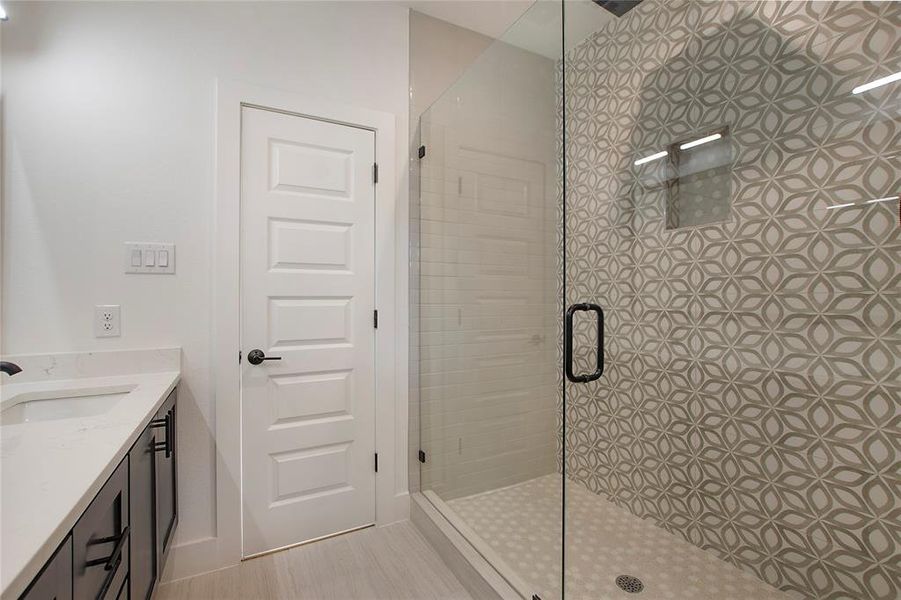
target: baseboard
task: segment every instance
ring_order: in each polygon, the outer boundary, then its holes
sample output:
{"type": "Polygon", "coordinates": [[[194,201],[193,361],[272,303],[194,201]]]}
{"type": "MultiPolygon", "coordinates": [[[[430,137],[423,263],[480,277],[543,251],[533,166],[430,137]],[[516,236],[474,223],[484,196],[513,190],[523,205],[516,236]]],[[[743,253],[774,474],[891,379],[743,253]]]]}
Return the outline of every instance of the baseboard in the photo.
{"type": "Polygon", "coordinates": [[[230,564],[223,564],[219,553],[219,537],[207,537],[172,546],[160,580],[162,584],[230,567],[238,563],[230,564]]]}
{"type": "Polygon", "coordinates": [[[414,493],[411,500],[411,521],[437,551],[447,565],[475,600],[523,600],[523,596],[514,589],[498,572],[435,507],[422,493],[414,493]]]}
{"type": "Polygon", "coordinates": [[[383,526],[402,521],[406,521],[410,519],[411,509],[411,501],[409,492],[404,491],[395,495],[393,501],[393,505],[391,508],[391,513],[384,520],[380,515],[377,519],[377,526],[383,526]]]}

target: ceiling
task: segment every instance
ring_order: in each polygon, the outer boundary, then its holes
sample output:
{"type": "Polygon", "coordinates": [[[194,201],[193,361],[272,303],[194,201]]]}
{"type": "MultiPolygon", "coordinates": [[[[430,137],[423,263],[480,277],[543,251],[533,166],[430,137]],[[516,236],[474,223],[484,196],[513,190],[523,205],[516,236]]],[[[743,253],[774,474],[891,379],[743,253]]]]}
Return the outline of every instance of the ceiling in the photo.
{"type": "Polygon", "coordinates": [[[400,0],[399,3],[419,12],[483,34],[493,38],[498,38],[533,4],[535,0],[400,0]]]}
{"type": "MultiPolygon", "coordinates": [[[[477,32],[495,39],[500,38],[509,43],[552,59],[559,58],[561,45],[560,34],[562,18],[559,0],[399,0],[398,3],[425,14],[477,32]]],[[[589,0],[565,0],[566,18],[566,51],[574,47],[615,17],[589,0]]]]}

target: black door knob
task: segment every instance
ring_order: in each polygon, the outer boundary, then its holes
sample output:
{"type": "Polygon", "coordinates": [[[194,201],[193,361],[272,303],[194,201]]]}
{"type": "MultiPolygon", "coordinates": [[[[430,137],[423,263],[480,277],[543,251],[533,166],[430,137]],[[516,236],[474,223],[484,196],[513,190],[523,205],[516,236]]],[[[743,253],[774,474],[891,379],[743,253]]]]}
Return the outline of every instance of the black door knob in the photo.
{"type": "Polygon", "coordinates": [[[255,365],[260,365],[263,361],[274,360],[281,360],[283,357],[266,357],[264,352],[259,349],[254,349],[249,352],[247,357],[250,364],[255,365]]]}

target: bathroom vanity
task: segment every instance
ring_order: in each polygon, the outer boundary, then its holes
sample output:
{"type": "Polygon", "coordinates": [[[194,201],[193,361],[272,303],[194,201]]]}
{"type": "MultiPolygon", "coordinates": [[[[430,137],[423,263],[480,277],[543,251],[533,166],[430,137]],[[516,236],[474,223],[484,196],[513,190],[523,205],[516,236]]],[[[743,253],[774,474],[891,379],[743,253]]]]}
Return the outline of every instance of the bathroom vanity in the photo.
{"type": "Polygon", "coordinates": [[[43,358],[16,358],[27,377],[21,382],[6,378],[0,391],[0,487],[3,533],[0,543],[0,580],[2,600],[22,599],[37,600],[149,598],[161,575],[178,519],[177,486],[177,448],[179,349],[172,349],[43,358]],[[103,375],[104,365],[114,374],[103,375]]]}

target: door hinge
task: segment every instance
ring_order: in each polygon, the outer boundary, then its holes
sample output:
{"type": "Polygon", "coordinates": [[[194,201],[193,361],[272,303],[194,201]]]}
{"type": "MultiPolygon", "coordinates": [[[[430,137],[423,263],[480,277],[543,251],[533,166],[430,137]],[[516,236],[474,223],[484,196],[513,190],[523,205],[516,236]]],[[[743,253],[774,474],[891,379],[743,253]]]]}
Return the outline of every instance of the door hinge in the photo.
{"type": "Polygon", "coordinates": [[[423,145],[421,145],[418,150],[418,158],[421,159],[425,157],[426,153],[426,147],[423,145]]]}
{"type": "Polygon", "coordinates": [[[378,453],[375,453],[374,456],[374,467],[376,474],[378,471],[378,465],[379,467],[378,460],[378,453]]]}
{"type": "Polygon", "coordinates": [[[418,459],[420,463],[425,463],[426,461],[426,454],[423,450],[419,450],[418,455],[418,459]]]}
{"type": "Polygon", "coordinates": [[[373,183],[376,184],[378,183],[378,164],[374,162],[373,167],[373,183]]]}
{"type": "Polygon", "coordinates": [[[242,351],[239,350],[238,354],[239,364],[241,364],[242,360],[242,351]]]}
{"type": "Polygon", "coordinates": [[[378,311],[377,309],[373,311],[373,325],[376,330],[377,330],[379,321],[378,311]]]}

